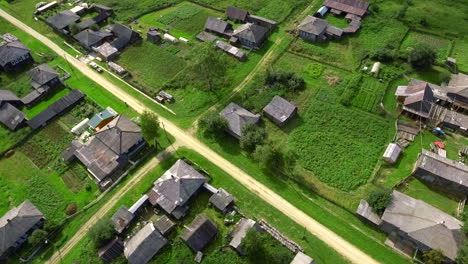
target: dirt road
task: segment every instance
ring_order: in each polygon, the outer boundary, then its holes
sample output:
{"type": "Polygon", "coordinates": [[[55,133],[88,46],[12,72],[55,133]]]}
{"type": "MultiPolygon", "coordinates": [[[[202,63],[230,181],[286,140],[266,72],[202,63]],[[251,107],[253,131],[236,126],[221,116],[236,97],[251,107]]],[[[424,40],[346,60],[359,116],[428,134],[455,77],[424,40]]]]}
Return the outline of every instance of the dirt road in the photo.
{"type": "MultiPolygon", "coordinates": [[[[369,256],[297,208],[280,196],[250,176],[227,160],[222,157],[195,138],[164,118],[160,117],[160,119],[167,131],[173,135],[180,146],[186,146],[196,151],[221,168],[227,173],[242,184],[251,191],[303,227],[353,263],[361,263],[372,264],[379,263],[369,256]]],[[[9,14],[0,9],[0,16],[1,16],[43,43],[64,58],[71,64],[84,74],[133,108],[140,113],[146,110],[151,111],[137,100],[115,85],[67,53],[56,44],[41,34],[37,32],[9,14]]],[[[75,235],[64,247],[61,251],[63,256],[78,242],[80,237],[83,237],[91,225],[86,225],[78,231],[75,235]]],[[[59,263],[59,256],[51,259],[48,263],[59,263]]],[[[139,179],[135,177],[135,182],[139,179]]]]}

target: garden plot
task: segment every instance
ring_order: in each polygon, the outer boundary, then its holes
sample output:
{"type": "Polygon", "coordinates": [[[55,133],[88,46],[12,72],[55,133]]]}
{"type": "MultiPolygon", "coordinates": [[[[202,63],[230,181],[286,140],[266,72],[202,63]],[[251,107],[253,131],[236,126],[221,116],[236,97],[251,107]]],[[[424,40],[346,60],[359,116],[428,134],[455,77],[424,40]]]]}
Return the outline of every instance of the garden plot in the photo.
{"type": "Polygon", "coordinates": [[[373,78],[363,78],[360,86],[359,91],[352,101],[352,105],[361,109],[367,111],[374,113],[380,113],[381,109],[379,105],[383,98],[385,94],[386,87],[386,83],[379,82],[379,81],[373,78]]]}
{"type": "Polygon", "coordinates": [[[402,43],[400,50],[406,50],[410,49],[419,44],[422,43],[426,44],[434,48],[437,52],[438,60],[442,62],[448,57],[452,46],[452,41],[448,39],[444,39],[440,37],[421,33],[412,31],[406,37],[402,43]]]}
{"type": "Polygon", "coordinates": [[[457,59],[457,63],[459,70],[466,72],[468,72],[468,40],[464,39],[466,40],[456,40],[454,44],[453,50],[451,56],[457,59]]]}
{"type": "Polygon", "coordinates": [[[354,190],[368,181],[372,175],[376,164],[385,148],[386,143],[392,135],[392,125],[384,120],[335,104],[329,104],[314,100],[302,116],[304,124],[294,130],[289,139],[291,145],[298,155],[300,165],[310,171],[322,181],[333,187],[346,191],[354,190]]]}

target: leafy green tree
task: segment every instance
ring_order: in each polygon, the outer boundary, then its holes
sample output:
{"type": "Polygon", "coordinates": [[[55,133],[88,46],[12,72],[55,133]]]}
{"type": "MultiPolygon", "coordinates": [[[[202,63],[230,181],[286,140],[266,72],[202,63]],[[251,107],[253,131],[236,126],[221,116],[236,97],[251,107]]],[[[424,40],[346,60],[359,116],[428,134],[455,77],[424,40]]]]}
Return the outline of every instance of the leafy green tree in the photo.
{"type": "Polygon", "coordinates": [[[280,264],[289,263],[292,259],[292,255],[290,251],[285,247],[271,237],[271,235],[265,232],[257,233],[254,229],[248,230],[248,232],[242,243],[242,248],[245,250],[247,259],[251,263],[259,263],[280,264]]]}
{"type": "Polygon", "coordinates": [[[198,126],[205,134],[210,136],[221,135],[225,130],[228,126],[228,124],[227,120],[222,117],[217,113],[213,111],[210,111],[210,112],[203,116],[198,122],[198,126]]]}
{"type": "Polygon", "coordinates": [[[160,129],[158,117],[153,113],[151,112],[146,111],[141,115],[140,120],[140,125],[144,139],[151,145],[153,146],[157,145],[157,138],[160,129]]]}
{"type": "Polygon", "coordinates": [[[74,35],[80,32],[78,31],[80,30],[77,24],[75,23],[73,23],[69,25],[69,29],[72,35],[74,35]]]}
{"type": "Polygon", "coordinates": [[[48,234],[47,231],[40,229],[36,229],[31,235],[28,239],[28,242],[33,245],[36,245],[40,243],[46,238],[48,234]]]}
{"type": "Polygon", "coordinates": [[[266,133],[265,129],[254,124],[246,124],[242,129],[242,136],[240,139],[240,146],[241,148],[249,153],[252,153],[258,145],[262,144],[265,141],[266,137],[266,133]]]}
{"type": "Polygon", "coordinates": [[[417,45],[410,51],[408,58],[408,62],[412,65],[413,68],[420,70],[426,69],[431,67],[431,66],[435,61],[437,57],[437,53],[433,47],[425,43],[421,43],[417,45]]]}
{"type": "Polygon", "coordinates": [[[392,190],[390,189],[380,189],[374,191],[370,193],[367,199],[367,201],[369,204],[377,214],[382,215],[385,209],[390,203],[392,198],[391,196],[392,190]]]}
{"type": "Polygon", "coordinates": [[[445,259],[445,258],[442,251],[440,249],[436,249],[434,250],[430,250],[424,253],[422,257],[425,264],[440,264],[444,263],[445,259]]]}
{"type": "Polygon", "coordinates": [[[102,218],[92,227],[90,229],[88,233],[88,235],[90,239],[94,244],[95,248],[99,248],[105,245],[109,240],[113,238],[114,234],[114,230],[113,226],[112,226],[109,218],[102,218]]]}
{"type": "Polygon", "coordinates": [[[272,144],[267,144],[263,145],[260,145],[256,146],[255,150],[253,153],[253,159],[256,161],[261,164],[261,166],[266,168],[269,167],[276,167],[275,165],[277,162],[279,158],[279,152],[270,145],[272,144]]]}
{"type": "Polygon", "coordinates": [[[196,45],[193,49],[191,53],[192,57],[188,66],[189,73],[193,79],[205,86],[208,91],[214,91],[221,86],[224,82],[226,77],[227,67],[227,61],[224,53],[222,53],[214,48],[211,43],[201,43],[196,45]]]}
{"type": "Polygon", "coordinates": [[[98,25],[96,24],[94,24],[90,26],[90,29],[94,31],[98,31],[100,29],[98,25]]]}

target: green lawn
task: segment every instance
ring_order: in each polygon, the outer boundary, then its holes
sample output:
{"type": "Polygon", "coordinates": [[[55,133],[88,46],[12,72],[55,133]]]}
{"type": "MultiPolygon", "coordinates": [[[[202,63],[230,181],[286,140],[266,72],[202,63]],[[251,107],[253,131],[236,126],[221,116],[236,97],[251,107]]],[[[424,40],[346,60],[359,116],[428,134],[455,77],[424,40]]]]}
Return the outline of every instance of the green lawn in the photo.
{"type": "Polygon", "coordinates": [[[449,55],[453,41],[432,35],[415,32],[411,31],[406,37],[402,43],[400,50],[409,50],[418,44],[423,43],[427,44],[432,47],[437,51],[438,59],[440,62],[444,62],[449,55]]]}
{"type": "Polygon", "coordinates": [[[439,209],[453,216],[457,216],[457,210],[459,201],[454,198],[454,199],[449,198],[447,193],[439,192],[435,191],[418,179],[411,179],[408,184],[407,182],[401,186],[401,190],[406,194],[416,199],[418,199],[430,204],[439,209]]]}
{"type": "Polygon", "coordinates": [[[65,96],[70,92],[70,90],[62,86],[57,86],[47,96],[40,100],[40,102],[36,104],[29,108],[24,107],[22,110],[27,116],[30,119],[38,114],[44,110],[48,108],[48,106],[65,96]]]}
{"type": "MultiPolygon", "coordinates": [[[[252,193],[217,166],[211,163],[194,151],[187,149],[179,149],[177,152],[180,157],[184,157],[194,162],[209,174],[211,178],[210,184],[216,187],[222,187],[226,189],[238,199],[238,205],[247,216],[256,219],[264,219],[277,228],[287,236],[302,246],[305,250],[305,252],[321,263],[348,263],[339,254],[309,233],[304,233],[304,229],[252,193]]],[[[110,212],[109,216],[113,214],[121,205],[129,206],[151,187],[153,182],[176,161],[176,157],[171,157],[161,163],[157,168],[152,171],[136,186],[123,197],[110,212]]],[[[70,254],[65,257],[64,263],[73,263],[74,260],[88,261],[95,261],[92,263],[99,263],[94,250],[87,237],[79,242],[78,246],[74,248],[70,254]]],[[[151,263],[180,263],[181,259],[185,259],[183,252],[188,252],[183,248],[176,250],[172,246],[164,250],[166,251],[154,259],[151,263]]],[[[220,261],[234,260],[239,258],[229,253],[223,255],[216,247],[220,246],[221,242],[225,243],[224,235],[219,237],[219,239],[214,246],[210,246],[206,260],[211,259],[213,262],[208,263],[221,263],[220,261]]],[[[219,214],[209,209],[199,208],[213,218],[220,226],[223,220],[219,218],[219,214]]],[[[195,207],[202,206],[207,202],[201,201],[197,197],[195,207]]],[[[193,215],[183,220],[184,224],[189,222],[193,215]]],[[[197,211],[197,209],[192,208],[191,211],[197,211]]],[[[189,256],[193,258],[193,252],[189,256]]],[[[179,240],[176,237],[174,241],[179,240]]],[[[178,242],[174,243],[178,246],[178,242]]]]}
{"type": "Polygon", "coordinates": [[[466,52],[468,49],[468,40],[466,39],[461,39],[455,41],[452,53],[450,56],[455,57],[457,60],[457,64],[460,70],[466,72],[468,72],[468,53],[466,52]]]}
{"type": "Polygon", "coordinates": [[[327,13],[324,18],[324,19],[329,21],[331,26],[332,25],[334,26],[342,29],[347,27],[349,24],[346,19],[342,16],[335,16],[330,13],[327,13]]]}

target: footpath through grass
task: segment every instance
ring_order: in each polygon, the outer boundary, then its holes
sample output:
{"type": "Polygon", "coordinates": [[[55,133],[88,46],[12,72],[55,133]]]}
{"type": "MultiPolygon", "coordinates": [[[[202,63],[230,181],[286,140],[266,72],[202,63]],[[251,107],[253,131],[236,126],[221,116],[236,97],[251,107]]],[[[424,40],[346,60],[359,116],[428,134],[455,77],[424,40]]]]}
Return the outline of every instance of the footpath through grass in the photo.
{"type": "MultiPolygon", "coordinates": [[[[144,179],[124,196],[108,214],[110,216],[122,205],[128,206],[138,199],[151,188],[153,182],[163,174],[178,158],[183,157],[192,161],[209,173],[211,179],[210,184],[216,187],[221,187],[227,190],[238,199],[237,203],[241,210],[249,217],[256,219],[264,219],[304,248],[306,253],[311,256],[319,263],[349,263],[336,252],[323,242],[304,230],[289,218],[262,200],[252,193],[217,166],[211,163],[193,150],[183,148],[177,150],[177,155],[169,158],[164,161],[155,169],[146,175],[144,179]]],[[[101,263],[88,238],[86,237],[64,258],[64,263],[73,263],[77,261],[88,263],[101,263]]],[[[164,252],[160,257],[156,256],[151,263],[160,263],[161,258],[166,259],[167,263],[181,263],[175,258],[168,258],[164,252]]],[[[222,254],[219,254],[217,263],[229,263],[229,258],[222,254]]],[[[210,254],[216,254],[217,249],[210,252],[208,257],[213,258],[210,254]]],[[[178,236],[175,241],[179,240],[178,236]]]]}

